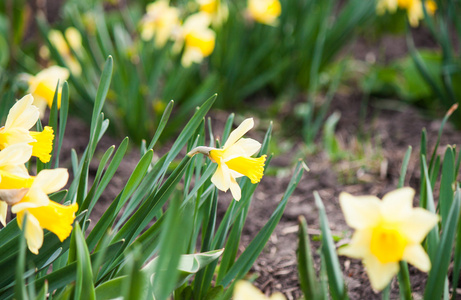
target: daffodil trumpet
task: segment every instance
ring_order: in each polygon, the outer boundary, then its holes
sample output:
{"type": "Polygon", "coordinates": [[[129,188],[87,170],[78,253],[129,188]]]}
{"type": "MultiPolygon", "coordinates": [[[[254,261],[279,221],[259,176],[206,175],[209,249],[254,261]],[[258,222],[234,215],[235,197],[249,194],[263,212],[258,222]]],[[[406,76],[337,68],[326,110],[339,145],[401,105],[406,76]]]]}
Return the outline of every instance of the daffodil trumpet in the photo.
{"type": "Polygon", "coordinates": [[[261,144],[255,140],[241,137],[255,125],[252,117],[243,121],[241,125],[231,132],[227,140],[222,149],[203,146],[198,147],[190,151],[187,155],[191,157],[200,153],[208,156],[212,162],[217,163],[218,167],[211,179],[212,183],[220,190],[225,192],[230,189],[235,200],[239,201],[241,197],[241,189],[236,179],[240,177],[245,176],[249,178],[253,184],[258,183],[261,179],[264,173],[264,168],[267,155],[256,158],[250,157],[260,151],[261,144]]]}

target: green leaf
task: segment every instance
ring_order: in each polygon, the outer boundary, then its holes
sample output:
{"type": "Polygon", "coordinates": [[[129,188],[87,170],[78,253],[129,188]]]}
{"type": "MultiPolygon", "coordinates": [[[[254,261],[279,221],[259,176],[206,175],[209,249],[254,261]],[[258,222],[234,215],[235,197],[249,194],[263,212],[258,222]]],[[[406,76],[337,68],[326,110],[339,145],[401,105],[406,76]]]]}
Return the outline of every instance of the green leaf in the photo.
{"type": "Polygon", "coordinates": [[[446,278],[451,258],[451,252],[456,232],[457,225],[459,218],[460,209],[461,193],[459,189],[457,189],[455,196],[447,216],[440,241],[433,261],[431,261],[432,267],[429,273],[424,293],[424,300],[440,299],[443,293],[446,278]]]}
{"type": "Polygon", "coordinates": [[[96,299],[93,282],[93,278],[91,262],[89,252],[85,240],[83,233],[81,231],[80,226],[77,222],[74,229],[75,234],[77,265],[77,275],[75,288],[74,295],[75,299],[87,299],[91,300],[96,299]]]}
{"type": "Polygon", "coordinates": [[[443,161],[441,178],[440,187],[439,204],[441,217],[442,221],[442,228],[444,228],[447,217],[453,200],[453,191],[454,173],[455,163],[453,151],[452,147],[447,147],[443,161]]]}
{"type": "Polygon", "coordinates": [[[319,212],[320,220],[320,224],[322,235],[322,255],[325,257],[326,267],[330,289],[331,297],[334,299],[348,299],[346,288],[342,277],[342,273],[339,262],[334,243],[329,226],[324,206],[320,197],[318,193],[315,190],[314,195],[319,212]]]}
{"type": "Polygon", "coordinates": [[[410,157],[411,157],[412,148],[413,147],[409,146],[404,157],[402,164],[399,181],[398,186],[398,188],[400,188],[404,186],[405,178],[410,157]]]}
{"type": "Polygon", "coordinates": [[[320,293],[319,287],[319,283],[317,279],[311,250],[310,242],[306,220],[303,216],[299,216],[299,230],[298,237],[299,241],[297,254],[298,268],[299,280],[301,288],[305,299],[324,299],[320,293]]]}

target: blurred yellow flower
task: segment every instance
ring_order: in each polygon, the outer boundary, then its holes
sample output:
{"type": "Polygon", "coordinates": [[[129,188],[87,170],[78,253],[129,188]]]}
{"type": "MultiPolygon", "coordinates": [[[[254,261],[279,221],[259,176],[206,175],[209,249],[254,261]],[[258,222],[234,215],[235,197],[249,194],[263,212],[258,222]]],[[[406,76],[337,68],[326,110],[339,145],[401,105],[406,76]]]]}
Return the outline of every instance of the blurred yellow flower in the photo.
{"type": "Polygon", "coordinates": [[[285,296],[278,292],[273,294],[269,297],[267,297],[260,291],[249,282],[243,280],[239,280],[235,285],[233,293],[233,299],[236,300],[286,300],[285,296]]]}
{"type": "MultiPolygon", "coordinates": [[[[79,31],[75,27],[70,27],[66,29],[65,34],[65,39],[61,31],[53,29],[49,31],[48,38],[50,42],[56,49],[62,57],[69,68],[73,74],[77,75],[81,75],[81,67],[78,61],[74,56],[71,50],[71,48],[77,53],[80,53],[82,48],[82,38],[79,31]],[[71,47],[69,49],[69,44],[71,47]]],[[[49,58],[49,53],[47,47],[40,49],[40,53],[43,58],[49,58]]]]}
{"type": "Polygon", "coordinates": [[[39,112],[37,107],[32,104],[34,100],[32,96],[29,93],[13,105],[9,112],[5,125],[0,128],[0,150],[4,149],[12,145],[20,143],[26,143],[32,146],[32,156],[38,157],[41,161],[45,163],[49,162],[53,145],[53,140],[54,136],[52,127],[45,126],[43,132],[28,131],[37,121],[39,117],[39,112]]]}
{"type": "MultiPolygon", "coordinates": [[[[377,4],[377,14],[379,15],[383,14],[387,11],[394,14],[398,7],[403,10],[406,10],[410,25],[413,27],[417,27],[419,24],[419,20],[422,20],[424,17],[423,6],[423,2],[420,0],[379,0],[377,4]]],[[[436,11],[437,7],[436,3],[432,0],[425,1],[426,9],[429,15],[433,15],[436,11]]]]}
{"type": "Polygon", "coordinates": [[[278,22],[278,18],[281,13],[281,3],[277,0],[248,0],[248,6],[247,10],[250,17],[256,21],[264,24],[269,25],[275,26],[278,22]]]}
{"type": "Polygon", "coordinates": [[[407,261],[423,272],[428,272],[431,267],[430,259],[422,247],[421,243],[430,230],[436,225],[439,219],[437,215],[421,208],[412,208],[412,201],[415,193],[413,189],[406,187],[387,193],[381,201],[375,196],[363,196],[355,197],[347,193],[341,193],[339,197],[340,204],[347,224],[355,230],[350,244],[338,250],[339,254],[348,256],[353,258],[362,259],[373,289],[379,291],[386,287],[392,278],[399,272],[399,261],[407,261]]]}
{"type": "Polygon", "coordinates": [[[25,235],[29,249],[32,253],[37,254],[43,243],[43,229],[47,229],[57,235],[61,242],[65,240],[70,234],[72,230],[72,224],[75,218],[75,213],[78,209],[77,203],[67,206],[51,201],[46,194],[55,192],[64,187],[68,179],[68,173],[66,169],[53,169],[51,170],[42,170],[35,178],[31,186],[23,198],[17,203],[13,205],[11,211],[17,215],[17,223],[21,229],[24,217],[27,213],[27,221],[25,235]]]}
{"type": "Polygon", "coordinates": [[[200,11],[204,13],[206,13],[210,15],[213,26],[218,27],[227,20],[228,16],[228,8],[226,4],[219,0],[196,0],[200,7],[200,11]]]}
{"type": "Polygon", "coordinates": [[[209,28],[211,23],[211,19],[209,15],[203,12],[199,12],[190,16],[186,19],[182,28],[182,37],[184,40],[185,47],[181,62],[184,67],[188,67],[193,63],[200,63],[203,59],[203,58],[208,56],[214,51],[216,35],[213,30],[209,28]]]}
{"type": "Polygon", "coordinates": [[[236,128],[229,136],[222,149],[218,149],[209,147],[199,147],[192,150],[187,154],[191,156],[198,153],[207,154],[211,160],[219,165],[211,180],[212,182],[219,190],[226,191],[230,189],[235,200],[239,201],[241,198],[241,188],[235,179],[244,176],[248,177],[253,184],[258,183],[261,179],[263,175],[266,155],[256,158],[250,157],[261,149],[261,144],[253,139],[241,137],[255,125],[252,117],[243,121],[241,125],[236,128]]]}
{"type": "MultiPolygon", "coordinates": [[[[41,117],[43,116],[46,109],[46,106],[51,107],[52,105],[56,87],[58,80],[61,86],[69,77],[69,71],[65,68],[57,66],[53,66],[43,70],[34,76],[26,75],[29,86],[28,93],[32,94],[34,98],[34,105],[38,107],[41,117]]],[[[61,100],[61,87],[58,90],[58,108],[60,108],[61,100]]]]}
{"type": "Polygon", "coordinates": [[[169,0],[160,0],[147,5],[146,9],[147,13],[143,18],[140,25],[141,27],[141,38],[146,41],[151,40],[154,36],[156,47],[163,47],[167,41],[171,38],[175,30],[180,27],[179,12],[177,8],[169,6],[169,0]]]}
{"type": "Polygon", "coordinates": [[[7,205],[19,200],[17,197],[21,192],[20,190],[31,187],[33,181],[33,177],[29,176],[28,172],[25,166],[25,164],[30,158],[32,154],[32,146],[25,143],[20,143],[8,147],[1,151],[0,152],[0,222],[4,227],[6,223],[7,205]]]}

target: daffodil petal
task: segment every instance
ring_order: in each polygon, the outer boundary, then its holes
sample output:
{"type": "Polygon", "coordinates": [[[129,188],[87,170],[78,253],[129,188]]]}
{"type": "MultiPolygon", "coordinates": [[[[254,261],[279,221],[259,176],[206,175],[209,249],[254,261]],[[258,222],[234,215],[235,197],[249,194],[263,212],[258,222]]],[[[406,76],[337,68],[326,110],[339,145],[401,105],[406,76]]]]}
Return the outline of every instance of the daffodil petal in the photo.
{"type": "Polygon", "coordinates": [[[351,242],[347,245],[338,249],[338,254],[347,256],[353,258],[360,259],[365,257],[370,254],[370,245],[372,230],[370,229],[359,230],[355,231],[352,237],[351,242]]]}
{"type": "Polygon", "coordinates": [[[409,217],[404,220],[400,223],[400,231],[403,232],[407,239],[414,243],[421,243],[425,237],[429,232],[437,223],[439,219],[437,215],[430,212],[422,208],[414,208],[412,212],[409,217]]]}
{"type": "Polygon", "coordinates": [[[231,176],[229,170],[225,164],[218,164],[218,167],[211,179],[211,181],[218,189],[222,191],[226,191],[229,189],[230,185],[230,180],[231,176]]]}
{"type": "Polygon", "coordinates": [[[260,291],[250,283],[246,281],[240,280],[235,285],[233,293],[233,299],[236,300],[259,300],[264,299],[266,298],[262,292],[260,291]]]}
{"type": "Polygon", "coordinates": [[[66,185],[69,176],[67,169],[61,168],[57,168],[59,169],[42,170],[36,177],[33,184],[33,187],[39,187],[45,194],[49,194],[57,191],[66,185]]]}
{"type": "Polygon", "coordinates": [[[239,185],[236,181],[235,178],[231,177],[230,178],[230,188],[233,198],[237,201],[239,201],[241,198],[241,190],[239,185]]]}
{"type": "Polygon", "coordinates": [[[428,272],[429,271],[431,267],[431,263],[429,258],[423,247],[419,244],[415,244],[406,247],[404,252],[403,259],[414,266],[420,270],[424,272],[428,272]]]}
{"type": "Polygon", "coordinates": [[[31,158],[32,152],[32,146],[25,143],[19,143],[21,144],[16,144],[6,147],[4,150],[0,151],[0,169],[4,169],[2,167],[12,166],[17,165],[23,165],[31,158]]]}
{"type": "Polygon", "coordinates": [[[259,151],[261,147],[261,143],[253,139],[249,138],[240,138],[236,143],[232,145],[228,148],[225,151],[226,160],[229,160],[238,156],[251,156],[255,154],[259,151]]]}
{"type": "Polygon", "coordinates": [[[31,94],[28,94],[22,98],[13,105],[9,112],[5,125],[6,130],[13,127],[17,127],[22,128],[27,130],[31,128],[37,121],[39,117],[39,113],[38,108],[32,105],[34,99],[31,94]]]}
{"type": "Polygon", "coordinates": [[[6,222],[7,208],[8,206],[6,202],[2,201],[0,201],[0,223],[4,226],[6,226],[6,222]]]}
{"type": "Polygon", "coordinates": [[[396,221],[405,220],[410,215],[413,208],[413,200],[415,193],[414,189],[409,187],[405,187],[390,192],[384,195],[382,201],[381,210],[383,215],[387,220],[392,221],[396,221]]]}
{"type": "Polygon", "coordinates": [[[18,214],[19,212],[29,208],[33,208],[48,205],[49,201],[50,201],[47,195],[39,188],[41,187],[33,186],[32,184],[32,186],[22,200],[11,207],[12,214],[13,213],[18,214]]]}
{"type": "Polygon", "coordinates": [[[248,118],[243,121],[236,129],[231,132],[226,142],[223,147],[223,149],[226,149],[237,142],[238,140],[254,126],[254,122],[253,118],[248,118]]]}
{"type": "Polygon", "coordinates": [[[383,264],[375,257],[371,255],[362,260],[364,264],[372,286],[374,290],[379,291],[383,290],[387,286],[394,276],[398,273],[399,267],[398,262],[387,263],[383,264]]]}
{"type": "MultiPolygon", "coordinates": [[[[44,235],[43,230],[40,226],[39,222],[32,214],[27,214],[27,219],[26,230],[24,234],[26,239],[29,250],[33,253],[37,255],[39,250],[43,243],[43,237],[44,235]]],[[[27,213],[20,213],[17,217],[17,221],[20,228],[22,228],[23,217],[27,213]]]]}
{"type": "Polygon", "coordinates": [[[380,221],[381,217],[380,210],[380,201],[377,197],[373,196],[360,196],[356,197],[344,192],[339,195],[339,201],[347,224],[351,227],[355,229],[360,229],[374,226],[376,224],[380,221]]]}

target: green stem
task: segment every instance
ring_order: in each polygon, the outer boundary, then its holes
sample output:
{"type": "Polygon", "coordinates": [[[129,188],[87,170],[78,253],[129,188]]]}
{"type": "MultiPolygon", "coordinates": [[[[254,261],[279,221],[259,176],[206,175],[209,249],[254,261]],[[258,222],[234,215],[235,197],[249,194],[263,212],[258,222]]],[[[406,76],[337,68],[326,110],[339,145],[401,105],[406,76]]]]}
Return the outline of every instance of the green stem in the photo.
{"type": "Polygon", "coordinates": [[[411,287],[409,273],[407,264],[404,260],[399,262],[400,270],[398,276],[400,290],[401,298],[407,300],[412,300],[411,287]]]}

